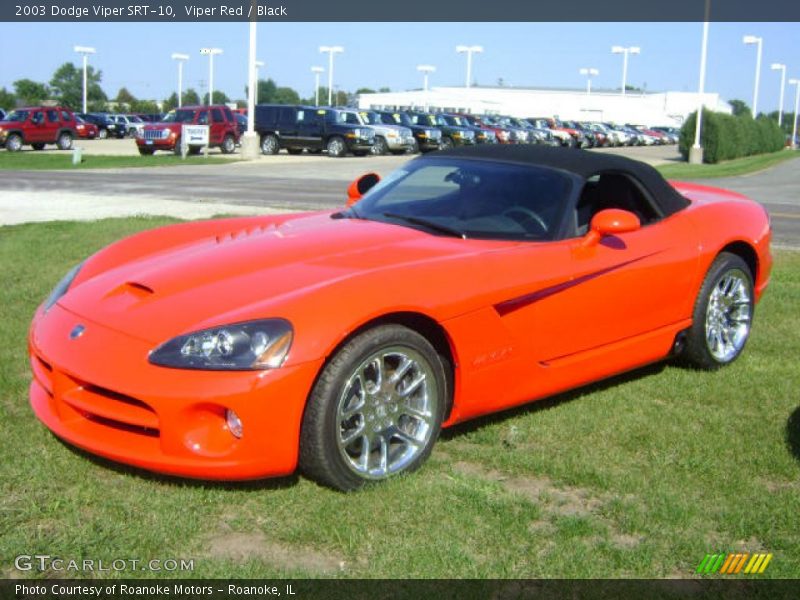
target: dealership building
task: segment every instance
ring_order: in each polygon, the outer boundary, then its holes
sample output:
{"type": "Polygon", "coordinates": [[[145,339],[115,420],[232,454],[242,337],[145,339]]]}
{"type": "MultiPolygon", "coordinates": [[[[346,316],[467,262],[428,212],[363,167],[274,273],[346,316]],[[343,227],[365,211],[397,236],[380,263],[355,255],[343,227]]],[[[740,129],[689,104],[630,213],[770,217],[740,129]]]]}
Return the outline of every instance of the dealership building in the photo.
{"type": "MultiPolygon", "coordinates": [[[[586,90],[506,87],[435,87],[426,92],[422,90],[363,94],[359,95],[359,109],[393,109],[428,108],[433,111],[466,112],[480,114],[501,114],[519,117],[558,117],[562,119],[639,124],[653,126],[669,125],[680,126],[689,114],[696,110],[699,102],[699,94],[692,92],[627,92],[624,96],[617,90],[593,90],[589,95],[586,90]]],[[[730,114],[733,108],[715,93],[704,93],[703,98],[704,106],[709,109],[730,114]]]]}

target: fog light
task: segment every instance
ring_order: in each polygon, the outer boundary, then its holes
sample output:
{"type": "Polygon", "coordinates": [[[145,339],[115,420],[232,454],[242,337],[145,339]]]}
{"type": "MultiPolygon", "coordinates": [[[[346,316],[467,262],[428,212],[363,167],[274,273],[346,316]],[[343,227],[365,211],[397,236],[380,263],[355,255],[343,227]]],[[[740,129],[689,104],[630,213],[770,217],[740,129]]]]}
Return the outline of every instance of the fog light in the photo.
{"type": "Polygon", "coordinates": [[[226,409],[226,420],[228,428],[230,432],[233,436],[237,438],[241,438],[243,434],[243,426],[241,421],[237,414],[231,409],[226,409]]]}

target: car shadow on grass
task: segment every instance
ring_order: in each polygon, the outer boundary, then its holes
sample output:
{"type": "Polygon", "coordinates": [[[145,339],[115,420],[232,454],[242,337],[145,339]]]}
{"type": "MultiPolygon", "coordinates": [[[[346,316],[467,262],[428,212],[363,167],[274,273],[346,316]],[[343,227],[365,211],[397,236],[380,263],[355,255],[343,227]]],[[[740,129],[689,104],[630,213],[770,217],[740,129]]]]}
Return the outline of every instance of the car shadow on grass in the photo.
{"type": "Polygon", "coordinates": [[[800,461],[800,406],[790,414],[790,415],[787,421],[786,430],[786,444],[789,451],[796,460],[800,461]]]}
{"type": "Polygon", "coordinates": [[[595,393],[626,384],[630,382],[661,373],[668,366],[679,366],[673,361],[663,361],[652,364],[571,390],[499,412],[490,414],[458,424],[443,430],[439,438],[445,441],[455,439],[461,436],[481,429],[488,426],[504,422],[524,414],[534,414],[539,411],[548,410],[595,393]]]}
{"type": "Polygon", "coordinates": [[[232,491],[247,491],[258,492],[268,490],[280,490],[295,486],[300,478],[296,473],[288,476],[239,481],[194,479],[157,473],[116,462],[97,456],[72,445],[54,436],[60,443],[72,453],[90,461],[101,468],[110,470],[120,474],[132,476],[145,480],[169,486],[201,488],[232,491]]]}

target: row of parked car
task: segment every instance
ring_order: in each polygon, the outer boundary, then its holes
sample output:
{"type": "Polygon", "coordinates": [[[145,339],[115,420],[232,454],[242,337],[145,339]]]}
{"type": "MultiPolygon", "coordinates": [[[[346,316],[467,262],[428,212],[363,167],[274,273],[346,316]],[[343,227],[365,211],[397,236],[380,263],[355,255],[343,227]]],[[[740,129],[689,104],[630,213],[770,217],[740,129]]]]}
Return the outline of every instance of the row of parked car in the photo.
{"type": "MultiPolygon", "coordinates": [[[[678,143],[678,130],[666,127],[647,128],[640,126],[593,122],[562,121],[556,118],[520,118],[498,115],[478,115],[459,113],[438,113],[416,110],[367,110],[350,108],[260,104],[256,106],[255,123],[262,153],[275,154],[284,149],[290,154],[327,152],[329,156],[415,153],[473,144],[541,144],[579,148],[678,143]]],[[[159,150],[181,153],[182,126],[189,124],[209,126],[209,145],[229,154],[234,151],[246,126],[246,116],[223,105],[207,106],[189,106],[171,111],[166,115],[132,115],[101,113],[74,113],[63,107],[31,107],[14,110],[0,123],[0,143],[13,152],[27,143],[38,149],[49,143],[68,150],[76,138],[134,137],[141,155],[150,155],[159,150]]],[[[187,139],[189,153],[197,153],[203,148],[187,139]]]]}

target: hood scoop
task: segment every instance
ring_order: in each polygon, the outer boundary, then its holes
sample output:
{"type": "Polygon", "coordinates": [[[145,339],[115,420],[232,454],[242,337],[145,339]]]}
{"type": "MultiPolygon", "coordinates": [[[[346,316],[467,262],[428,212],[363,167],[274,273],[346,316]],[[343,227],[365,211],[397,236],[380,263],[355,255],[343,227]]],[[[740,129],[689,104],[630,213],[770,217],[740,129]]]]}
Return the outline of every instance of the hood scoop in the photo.
{"type": "Polygon", "coordinates": [[[121,296],[128,296],[137,299],[144,299],[155,294],[155,290],[148,285],[137,281],[126,281],[126,282],[114,288],[106,294],[106,298],[111,298],[121,296]]]}
{"type": "Polygon", "coordinates": [[[221,244],[232,241],[248,238],[270,232],[278,232],[277,228],[273,223],[266,226],[256,226],[224,233],[215,235],[215,240],[217,244],[221,244]]]}

